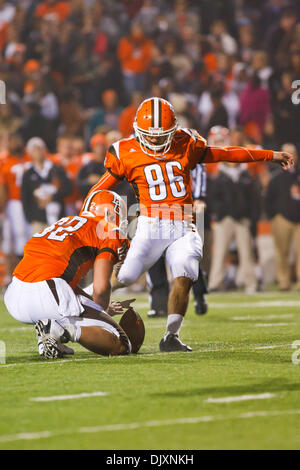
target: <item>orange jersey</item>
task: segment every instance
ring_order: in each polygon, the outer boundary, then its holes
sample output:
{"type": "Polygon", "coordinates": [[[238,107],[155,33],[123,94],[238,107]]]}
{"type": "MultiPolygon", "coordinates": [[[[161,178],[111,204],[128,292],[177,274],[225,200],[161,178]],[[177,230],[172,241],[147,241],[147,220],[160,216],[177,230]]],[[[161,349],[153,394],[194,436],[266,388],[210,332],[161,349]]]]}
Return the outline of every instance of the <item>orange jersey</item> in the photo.
{"type": "Polygon", "coordinates": [[[19,158],[11,155],[8,155],[6,159],[3,162],[0,169],[0,182],[6,186],[7,190],[7,198],[12,199],[21,200],[21,187],[23,175],[25,171],[29,168],[31,160],[28,156],[25,155],[19,158]]]}
{"type": "Polygon", "coordinates": [[[138,141],[134,137],[122,140],[111,146],[107,153],[105,166],[113,176],[120,179],[124,177],[131,183],[140,206],[141,215],[158,216],[163,217],[182,218],[182,208],[184,204],[192,204],[192,196],[190,170],[194,168],[199,159],[198,151],[205,146],[205,139],[196,139],[188,130],[178,130],[173,139],[171,148],[163,158],[155,158],[146,154],[142,150],[138,141]],[[170,206],[175,210],[170,216],[170,206]],[[158,213],[155,212],[158,205],[160,206],[158,213]]]}
{"type": "Polygon", "coordinates": [[[53,17],[62,21],[66,19],[70,13],[70,4],[67,2],[62,1],[58,1],[53,5],[48,4],[45,2],[40,3],[37,7],[35,11],[35,16],[45,18],[49,17],[53,17]]]}
{"type": "MultiPolygon", "coordinates": [[[[113,231],[113,236],[100,236],[105,232],[101,230],[102,226],[95,220],[77,216],[63,218],[40,233],[36,234],[26,243],[24,251],[24,257],[15,269],[14,274],[19,280],[26,282],[37,282],[51,279],[52,278],[61,278],[68,282],[72,288],[76,287],[80,281],[93,266],[96,259],[103,258],[112,260],[114,264],[119,261],[118,249],[126,247],[128,243],[126,239],[120,239],[118,233],[113,231]]],[[[106,231],[105,235],[109,235],[106,231]]]]}
{"type": "Polygon", "coordinates": [[[124,71],[130,71],[134,73],[134,74],[143,72],[147,69],[152,57],[153,44],[151,40],[144,38],[141,41],[137,42],[132,41],[130,37],[125,37],[120,40],[118,47],[118,57],[121,63],[121,66],[124,71]]]}
{"type": "Polygon", "coordinates": [[[133,187],[140,206],[140,213],[144,215],[180,219],[184,217],[183,207],[191,206],[193,201],[192,194],[190,172],[198,163],[215,163],[219,161],[231,161],[240,162],[262,160],[271,160],[273,156],[273,151],[253,150],[248,150],[241,147],[208,147],[204,138],[195,136],[189,129],[178,129],[175,134],[169,151],[162,157],[157,158],[148,155],[142,151],[138,140],[134,137],[123,139],[113,144],[109,149],[106,156],[105,165],[108,171],[93,188],[90,192],[100,189],[110,189],[125,177],[133,187]]]}

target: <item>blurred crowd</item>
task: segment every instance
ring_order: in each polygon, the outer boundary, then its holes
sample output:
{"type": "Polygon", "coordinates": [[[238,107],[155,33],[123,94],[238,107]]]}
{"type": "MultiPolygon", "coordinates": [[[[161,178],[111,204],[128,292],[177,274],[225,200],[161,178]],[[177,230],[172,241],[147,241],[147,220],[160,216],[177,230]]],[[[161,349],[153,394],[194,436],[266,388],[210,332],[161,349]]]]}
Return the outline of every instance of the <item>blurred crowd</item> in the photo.
{"type": "MultiPolygon", "coordinates": [[[[111,143],[132,133],[132,124],[138,105],[148,96],[159,96],[168,99],[174,106],[180,125],[197,129],[213,145],[233,145],[254,146],[275,149],[285,148],[297,157],[300,150],[300,106],[295,99],[299,94],[292,84],[300,78],[300,1],[296,0],[64,0],[0,0],[0,79],[5,85],[5,104],[0,104],[0,200],[2,215],[2,249],[6,276],[2,283],[8,283],[16,258],[22,256],[24,243],[31,234],[41,230],[61,216],[77,213],[88,190],[104,172],[105,151],[111,143]]],[[[205,265],[211,290],[228,289],[243,285],[251,292],[277,280],[280,290],[289,289],[294,280],[300,290],[300,174],[298,168],[286,174],[271,166],[253,164],[247,167],[239,165],[207,165],[208,185],[206,200],[206,215],[205,265]]],[[[132,201],[133,195],[124,182],[118,190],[132,201]]]]}

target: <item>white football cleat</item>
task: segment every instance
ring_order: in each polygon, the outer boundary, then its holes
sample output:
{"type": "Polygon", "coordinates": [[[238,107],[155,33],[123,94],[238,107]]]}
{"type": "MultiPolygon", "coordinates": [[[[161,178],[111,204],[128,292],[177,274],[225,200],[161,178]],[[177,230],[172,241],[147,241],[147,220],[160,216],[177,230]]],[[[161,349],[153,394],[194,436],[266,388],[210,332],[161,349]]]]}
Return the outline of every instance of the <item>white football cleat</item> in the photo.
{"type": "Polygon", "coordinates": [[[37,333],[39,354],[47,358],[60,358],[65,355],[69,355],[74,354],[74,351],[63,344],[70,340],[74,333],[73,329],[74,329],[73,325],[70,325],[70,328],[64,328],[55,320],[39,320],[35,326],[37,333]]]}

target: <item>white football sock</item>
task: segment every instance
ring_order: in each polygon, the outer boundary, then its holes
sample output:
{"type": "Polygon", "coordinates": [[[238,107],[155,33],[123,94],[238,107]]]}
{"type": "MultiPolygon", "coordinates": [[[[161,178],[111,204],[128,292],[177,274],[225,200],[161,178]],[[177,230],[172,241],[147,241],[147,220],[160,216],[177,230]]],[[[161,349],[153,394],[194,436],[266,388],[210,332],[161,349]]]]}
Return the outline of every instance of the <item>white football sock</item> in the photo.
{"type": "Polygon", "coordinates": [[[96,326],[100,327],[112,333],[118,337],[119,339],[120,335],[119,332],[116,330],[114,326],[101,320],[93,319],[82,317],[69,317],[70,322],[75,329],[76,327],[76,334],[73,341],[78,342],[80,338],[81,334],[81,327],[85,327],[96,326]]]}
{"type": "Polygon", "coordinates": [[[61,319],[57,320],[52,320],[51,328],[50,333],[54,335],[59,337],[63,334],[63,330],[66,329],[68,332],[70,336],[70,340],[73,342],[78,342],[79,339],[81,335],[81,330],[80,326],[75,324],[71,321],[72,317],[62,317],[61,319]]]}
{"type": "Polygon", "coordinates": [[[167,325],[166,329],[165,338],[170,334],[179,334],[179,331],[181,327],[183,320],[184,317],[182,315],[178,314],[169,314],[168,317],[167,321],[167,325]]]}

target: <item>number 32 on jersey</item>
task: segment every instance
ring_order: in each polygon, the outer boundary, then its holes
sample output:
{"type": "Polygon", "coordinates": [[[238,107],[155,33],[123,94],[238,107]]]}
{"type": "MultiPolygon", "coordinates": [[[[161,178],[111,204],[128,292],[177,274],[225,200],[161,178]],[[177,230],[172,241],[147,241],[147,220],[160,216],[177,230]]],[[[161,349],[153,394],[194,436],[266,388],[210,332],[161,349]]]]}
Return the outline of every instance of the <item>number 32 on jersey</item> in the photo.
{"type": "Polygon", "coordinates": [[[168,180],[166,183],[161,165],[157,164],[157,163],[146,166],[144,169],[145,176],[149,187],[149,195],[152,201],[161,201],[167,198],[168,193],[167,188],[169,187],[173,196],[176,198],[180,198],[186,196],[186,190],[183,176],[179,174],[175,175],[173,170],[176,168],[182,170],[181,162],[175,161],[171,162],[167,162],[165,166],[166,171],[168,180]]]}
{"type": "Polygon", "coordinates": [[[84,224],[88,222],[88,219],[78,216],[72,217],[64,217],[54,224],[48,227],[43,231],[39,233],[34,234],[33,237],[37,238],[41,238],[48,234],[47,239],[62,242],[66,237],[71,235],[75,232],[79,230],[84,224]],[[75,225],[71,225],[74,223],[75,221],[75,225]]]}

